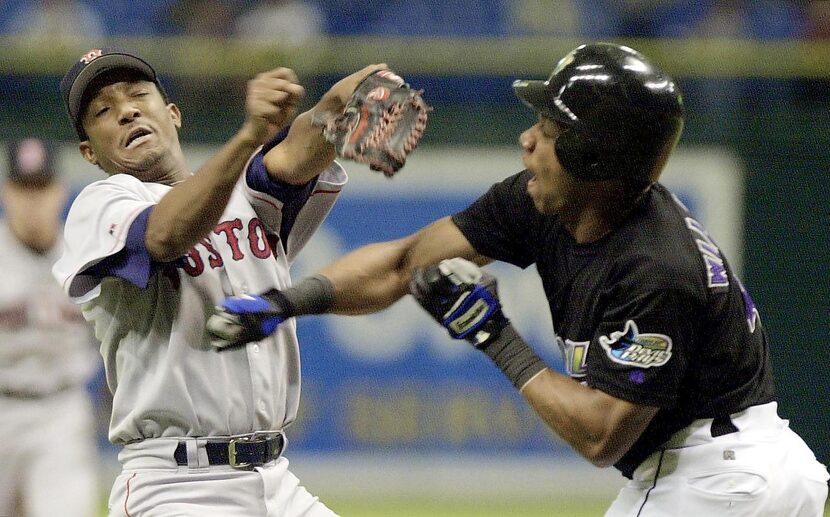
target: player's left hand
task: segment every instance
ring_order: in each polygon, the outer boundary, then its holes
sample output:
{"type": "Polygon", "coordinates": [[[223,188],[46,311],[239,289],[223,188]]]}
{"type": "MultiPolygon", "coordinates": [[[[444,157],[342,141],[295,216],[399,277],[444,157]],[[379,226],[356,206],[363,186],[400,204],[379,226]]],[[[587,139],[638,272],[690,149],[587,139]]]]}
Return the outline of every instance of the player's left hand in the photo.
{"type": "Polygon", "coordinates": [[[334,111],[339,112],[343,110],[346,106],[357,87],[369,76],[378,71],[386,70],[390,67],[385,63],[377,63],[368,65],[357,71],[337,81],[321,98],[319,104],[315,107],[315,111],[334,111]]]}
{"type": "Polygon", "coordinates": [[[249,342],[258,341],[274,333],[280,324],[286,319],[279,291],[272,290],[260,295],[252,295],[248,294],[226,298],[215,310],[214,314],[209,317],[206,326],[208,332],[211,336],[211,345],[220,350],[242,346],[249,342]]]}
{"type": "Polygon", "coordinates": [[[415,270],[409,286],[410,292],[424,309],[432,315],[449,333],[454,339],[465,339],[478,348],[482,348],[492,341],[509,322],[503,314],[498,296],[496,278],[482,270],[472,262],[462,258],[442,260],[439,264],[415,270]]]}
{"type": "Polygon", "coordinates": [[[400,77],[382,64],[366,67],[335,84],[314,109],[312,124],[321,127],[323,136],[333,146],[337,156],[369,165],[370,169],[384,173],[388,177],[392,177],[404,166],[407,156],[415,149],[426,127],[428,112],[432,109],[423,100],[422,91],[414,90],[400,77]],[[332,102],[345,103],[344,107],[332,109],[332,102]]]}

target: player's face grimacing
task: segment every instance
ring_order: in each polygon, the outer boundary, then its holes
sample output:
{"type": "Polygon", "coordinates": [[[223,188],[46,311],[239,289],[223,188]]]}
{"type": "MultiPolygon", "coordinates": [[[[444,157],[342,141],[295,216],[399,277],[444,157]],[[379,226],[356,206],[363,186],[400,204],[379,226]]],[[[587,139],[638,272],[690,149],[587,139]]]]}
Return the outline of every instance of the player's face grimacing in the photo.
{"type": "Polygon", "coordinates": [[[554,146],[557,138],[561,131],[558,125],[550,119],[540,115],[537,123],[520,134],[519,141],[523,151],[522,157],[524,165],[534,175],[527,183],[527,191],[533,201],[534,205],[539,212],[545,214],[553,214],[559,212],[564,204],[564,189],[572,180],[557,159],[554,146]]]}
{"type": "Polygon", "coordinates": [[[116,81],[104,85],[95,91],[84,112],[83,125],[89,139],[80,145],[83,156],[91,163],[97,165],[110,174],[127,173],[146,181],[163,180],[154,176],[164,173],[164,166],[158,167],[159,162],[169,155],[169,151],[178,146],[178,129],[181,125],[180,112],[175,104],[167,103],[153,82],[133,79],[116,81]]]}

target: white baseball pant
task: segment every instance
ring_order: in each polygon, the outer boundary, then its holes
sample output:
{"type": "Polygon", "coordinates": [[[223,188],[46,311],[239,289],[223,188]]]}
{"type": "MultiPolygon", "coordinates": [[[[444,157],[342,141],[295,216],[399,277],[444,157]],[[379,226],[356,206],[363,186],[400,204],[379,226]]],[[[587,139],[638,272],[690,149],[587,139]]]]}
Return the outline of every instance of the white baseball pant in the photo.
{"type": "Polygon", "coordinates": [[[777,402],[767,403],[732,415],[732,422],[739,431],[713,438],[710,431],[712,419],[698,420],[672,437],[665,448],[650,455],[634,472],[631,480],[623,487],[605,515],[609,517],[721,516],[822,517],[828,493],[828,471],[816,458],[804,441],[789,428],[788,421],[777,416],[777,402]]]}
{"type": "Polygon", "coordinates": [[[189,465],[181,466],[176,464],[173,453],[179,441],[175,439],[153,439],[127,445],[119,456],[123,469],[114,482],[109,501],[109,517],[337,517],[334,513],[301,485],[297,477],[288,470],[289,463],[285,456],[249,471],[238,470],[226,465],[198,465],[196,460],[189,465]]]}

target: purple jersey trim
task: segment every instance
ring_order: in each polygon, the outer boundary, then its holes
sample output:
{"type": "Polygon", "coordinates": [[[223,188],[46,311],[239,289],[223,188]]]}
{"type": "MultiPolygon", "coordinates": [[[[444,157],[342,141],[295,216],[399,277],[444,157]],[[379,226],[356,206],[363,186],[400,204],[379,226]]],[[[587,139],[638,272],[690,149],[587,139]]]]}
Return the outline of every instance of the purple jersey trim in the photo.
{"type": "Polygon", "coordinates": [[[146,288],[153,271],[153,263],[145,244],[145,236],[150,213],[154,206],[150,206],[141,212],[132,223],[128,232],[124,248],[118,252],[105,258],[87,270],[85,273],[101,277],[114,276],[126,280],[140,288],[146,288]]]}
{"type": "Polygon", "coordinates": [[[250,161],[246,174],[246,180],[251,189],[268,194],[285,204],[293,204],[298,202],[303,205],[308,196],[308,184],[315,184],[315,180],[303,185],[293,185],[273,180],[269,175],[264,164],[264,155],[284,140],[288,133],[289,126],[278,132],[250,161]]]}
{"type": "Polygon", "coordinates": [[[283,203],[282,212],[282,221],[279,236],[284,246],[300,211],[310,196],[316,184],[316,178],[303,185],[293,185],[273,180],[269,175],[264,164],[264,155],[285,139],[289,130],[290,126],[278,132],[272,140],[265,144],[262,148],[252,159],[246,172],[246,181],[251,189],[268,194],[283,203]]]}

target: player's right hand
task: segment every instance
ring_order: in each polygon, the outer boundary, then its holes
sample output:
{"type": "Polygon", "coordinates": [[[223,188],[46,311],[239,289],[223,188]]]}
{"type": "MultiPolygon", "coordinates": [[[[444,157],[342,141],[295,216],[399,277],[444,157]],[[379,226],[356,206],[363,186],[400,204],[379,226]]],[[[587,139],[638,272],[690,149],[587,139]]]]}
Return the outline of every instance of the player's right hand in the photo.
{"type": "Polygon", "coordinates": [[[294,71],[288,68],[281,67],[270,71],[261,73],[247,82],[247,86],[245,107],[246,113],[245,129],[250,131],[250,136],[259,142],[263,142],[277,131],[289,123],[296,113],[297,104],[305,97],[305,89],[299,83],[297,76],[294,71]]]}
{"type": "Polygon", "coordinates": [[[481,349],[498,336],[501,331],[509,322],[503,313],[498,295],[496,278],[480,269],[477,265],[465,259],[459,257],[443,260],[439,264],[416,269],[413,273],[409,288],[410,292],[422,307],[456,339],[464,339],[481,349]]]}
{"type": "Polygon", "coordinates": [[[281,297],[279,291],[272,290],[260,295],[252,295],[248,294],[226,298],[221,304],[215,308],[214,314],[209,317],[206,328],[211,338],[211,345],[220,350],[242,346],[250,342],[261,340],[275,332],[278,327],[286,318],[280,302],[281,297]]]}

